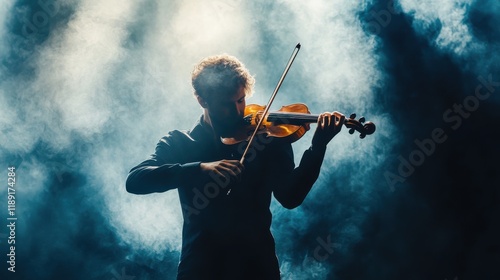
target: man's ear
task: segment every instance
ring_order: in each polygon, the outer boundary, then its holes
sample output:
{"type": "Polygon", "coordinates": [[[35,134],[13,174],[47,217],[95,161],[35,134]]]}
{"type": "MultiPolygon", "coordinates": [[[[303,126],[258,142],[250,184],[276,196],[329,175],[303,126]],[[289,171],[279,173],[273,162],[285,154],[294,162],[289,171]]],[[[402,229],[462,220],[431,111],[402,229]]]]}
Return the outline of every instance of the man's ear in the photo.
{"type": "Polygon", "coordinates": [[[199,95],[196,95],[197,100],[201,107],[206,108],[208,107],[208,105],[206,101],[199,95]]]}

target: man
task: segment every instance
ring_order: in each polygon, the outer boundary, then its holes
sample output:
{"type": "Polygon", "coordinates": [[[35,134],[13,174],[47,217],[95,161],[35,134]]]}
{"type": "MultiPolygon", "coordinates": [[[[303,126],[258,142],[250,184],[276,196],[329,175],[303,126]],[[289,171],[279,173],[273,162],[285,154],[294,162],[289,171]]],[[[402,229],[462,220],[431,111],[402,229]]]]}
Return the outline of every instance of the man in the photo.
{"type": "Polygon", "coordinates": [[[196,99],[203,109],[203,115],[190,131],[173,130],[161,138],[152,157],[130,170],[126,185],[127,191],[136,194],[144,194],[178,189],[184,220],[181,258],[176,279],[280,279],[279,265],[275,252],[275,244],[270,229],[272,217],[269,208],[272,194],[282,206],[291,209],[301,205],[318,176],[327,145],[332,138],[341,130],[345,117],[338,112],[321,114],[310,148],[304,152],[299,166],[295,168],[291,144],[285,140],[277,138],[258,137],[243,163],[238,162],[247,142],[234,145],[223,145],[220,137],[230,137],[241,125],[245,107],[245,98],[253,93],[254,79],[242,63],[234,57],[226,55],[207,57],[197,65],[192,74],[192,83],[196,99]]]}

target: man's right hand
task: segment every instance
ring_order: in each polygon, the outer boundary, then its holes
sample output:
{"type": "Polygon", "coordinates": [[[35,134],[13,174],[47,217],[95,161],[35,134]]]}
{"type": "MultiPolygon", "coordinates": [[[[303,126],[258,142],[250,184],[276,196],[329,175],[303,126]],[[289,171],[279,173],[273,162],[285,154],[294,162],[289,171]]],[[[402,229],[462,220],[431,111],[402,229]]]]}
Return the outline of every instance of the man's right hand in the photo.
{"type": "Polygon", "coordinates": [[[239,160],[219,160],[221,161],[210,162],[204,163],[203,161],[200,165],[201,170],[207,174],[212,173],[223,178],[227,180],[235,180],[233,179],[239,180],[244,169],[243,163],[242,165],[239,160]]]}

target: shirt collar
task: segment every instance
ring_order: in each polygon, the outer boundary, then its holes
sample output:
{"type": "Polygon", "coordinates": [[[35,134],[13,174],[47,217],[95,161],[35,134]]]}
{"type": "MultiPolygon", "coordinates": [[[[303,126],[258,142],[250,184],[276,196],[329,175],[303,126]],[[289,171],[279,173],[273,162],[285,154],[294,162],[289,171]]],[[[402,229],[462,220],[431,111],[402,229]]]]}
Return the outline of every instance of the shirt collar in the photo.
{"type": "Polygon", "coordinates": [[[189,134],[192,138],[196,140],[207,139],[212,139],[214,138],[214,134],[212,129],[204,120],[203,115],[201,115],[199,119],[196,121],[189,134]]]}

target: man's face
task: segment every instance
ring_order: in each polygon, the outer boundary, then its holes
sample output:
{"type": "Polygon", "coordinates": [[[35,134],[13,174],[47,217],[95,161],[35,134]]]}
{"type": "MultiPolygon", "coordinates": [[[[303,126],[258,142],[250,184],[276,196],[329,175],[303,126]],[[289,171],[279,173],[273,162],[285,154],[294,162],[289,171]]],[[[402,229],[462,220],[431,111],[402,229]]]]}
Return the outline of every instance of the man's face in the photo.
{"type": "Polygon", "coordinates": [[[229,133],[234,130],[235,127],[240,124],[243,117],[246,104],[245,99],[246,95],[242,86],[238,91],[231,95],[222,96],[217,98],[214,98],[207,102],[207,109],[211,119],[213,125],[221,134],[229,133]]]}

